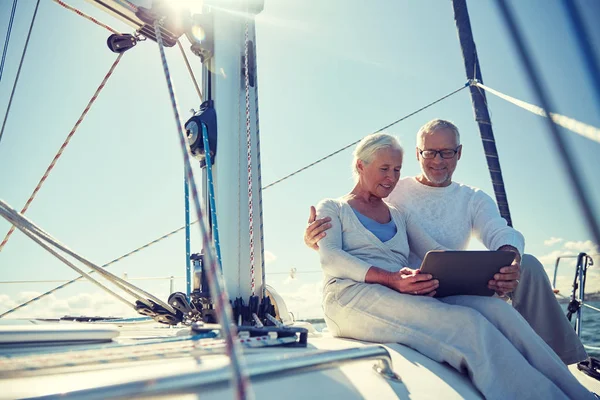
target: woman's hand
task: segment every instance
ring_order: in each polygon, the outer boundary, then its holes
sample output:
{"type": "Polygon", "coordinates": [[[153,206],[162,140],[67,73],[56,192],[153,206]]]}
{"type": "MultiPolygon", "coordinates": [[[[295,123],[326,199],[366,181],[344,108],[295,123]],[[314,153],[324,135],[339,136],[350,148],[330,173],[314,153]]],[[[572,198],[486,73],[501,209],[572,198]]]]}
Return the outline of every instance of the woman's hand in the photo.
{"type": "Polygon", "coordinates": [[[415,270],[408,268],[403,268],[397,272],[391,272],[375,267],[371,267],[368,272],[365,281],[368,283],[378,283],[386,286],[398,292],[408,294],[416,295],[435,296],[435,291],[439,286],[439,281],[434,279],[431,274],[421,274],[421,270],[415,270]]]}
{"type": "Polygon", "coordinates": [[[435,295],[435,291],[439,286],[439,281],[434,279],[431,274],[421,274],[419,269],[415,270],[408,268],[403,268],[397,273],[390,273],[387,286],[401,293],[416,295],[425,295],[431,297],[435,295]]]}
{"type": "Polygon", "coordinates": [[[326,236],[326,230],[332,227],[331,222],[330,224],[331,218],[329,217],[322,218],[320,219],[316,219],[316,210],[314,206],[310,206],[310,213],[306,230],[305,229],[304,240],[305,244],[310,248],[314,250],[319,250],[318,242],[324,237],[326,236]]]}

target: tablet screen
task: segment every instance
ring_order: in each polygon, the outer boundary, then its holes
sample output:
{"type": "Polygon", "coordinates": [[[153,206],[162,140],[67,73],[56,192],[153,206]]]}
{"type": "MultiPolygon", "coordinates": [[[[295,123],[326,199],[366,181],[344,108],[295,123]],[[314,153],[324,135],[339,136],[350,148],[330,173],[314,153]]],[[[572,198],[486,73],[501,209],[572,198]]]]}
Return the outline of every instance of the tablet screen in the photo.
{"type": "Polygon", "coordinates": [[[439,286],[434,297],[442,297],[456,295],[469,295],[492,296],[495,292],[488,288],[488,283],[501,268],[510,265],[515,257],[515,253],[508,251],[431,251],[426,254],[420,268],[422,272],[431,274],[433,278],[439,280],[439,286]]]}

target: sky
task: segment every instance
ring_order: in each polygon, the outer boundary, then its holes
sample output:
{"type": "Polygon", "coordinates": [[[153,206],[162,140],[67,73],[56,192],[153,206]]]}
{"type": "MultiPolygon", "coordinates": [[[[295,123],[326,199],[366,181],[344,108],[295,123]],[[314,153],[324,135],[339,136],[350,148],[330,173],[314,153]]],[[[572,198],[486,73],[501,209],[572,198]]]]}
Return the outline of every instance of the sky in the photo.
{"type": "MultiPolygon", "coordinates": [[[[466,81],[450,0],[393,1],[266,0],[264,11],[256,18],[262,171],[262,182],[266,185],[398,119],[464,85],[466,81]]],[[[126,53],[26,215],[55,237],[97,264],[105,263],[184,225],[183,166],[157,45],[147,40],[126,53]]],[[[50,1],[42,0],[0,149],[0,198],[21,209],[115,58],[104,43],[110,33],[50,1]]],[[[488,100],[514,226],[526,236],[526,252],[536,255],[551,274],[558,255],[597,251],[542,118],[488,94],[488,100]]],[[[263,192],[267,282],[283,296],[290,310],[299,318],[321,317],[321,275],[317,253],[304,246],[302,238],[310,206],[326,197],[338,197],[352,190],[351,150],[347,150],[263,192]]],[[[511,1],[556,112],[600,127],[600,105],[595,99],[568,22],[558,0],[511,1]]],[[[493,193],[467,89],[463,91],[389,129],[408,149],[401,174],[408,177],[420,172],[413,151],[417,128],[432,118],[453,120],[461,130],[463,152],[454,179],[493,193]]],[[[469,1],[468,5],[484,80],[488,86],[525,101],[538,104],[493,0],[469,1]]],[[[0,254],[0,282],[32,280],[69,280],[77,275],[17,231],[0,254]]],[[[185,244],[182,232],[110,267],[111,272],[133,278],[173,277],[174,289],[184,291],[185,244]]],[[[124,307],[89,283],[78,283],[16,313],[14,317],[74,314],[131,315],[124,307]]],[[[19,1],[0,89],[0,110],[4,116],[35,3],[31,0],[19,1]]],[[[600,188],[596,171],[600,170],[600,144],[565,131],[597,216],[600,211],[600,188]]],[[[200,104],[177,48],[171,48],[167,54],[183,119],[200,104]]],[[[0,283],[0,313],[59,283],[0,283]]],[[[592,20],[600,11],[597,0],[578,0],[596,49],[600,55],[600,26],[592,20]]],[[[125,33],[131,29],[83,0],[69,0],[72,5],[125,33]]],[[[170,293],[169,279],[131,281],[165,300],[170,293]]],[[[566,259],[560,266],[557,286],[568,295],[575,263],[566,259]]],[[[6,34],[12,1],[0,1],[0,35],[6,34]]],[[[594,265],[588,272],[587,292],[600,291],[600,268],[594,265]]],[[[192,252],[200,252],[197,229],[192,229],[192,252]]],[[[1,220],[0,236],[9,230],[8,222],[1,220]]],[[[198,77],[201,63],[190,54],[198,77]]]]}

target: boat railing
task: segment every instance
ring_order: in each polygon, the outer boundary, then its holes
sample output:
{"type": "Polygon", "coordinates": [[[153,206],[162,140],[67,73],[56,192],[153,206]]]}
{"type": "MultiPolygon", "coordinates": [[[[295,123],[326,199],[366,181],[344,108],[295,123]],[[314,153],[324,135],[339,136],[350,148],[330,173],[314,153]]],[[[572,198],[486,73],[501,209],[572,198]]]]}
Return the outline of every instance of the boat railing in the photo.
{"type": "MultiPolygon", "coordinates": [[[[577,255],[564,255],[557,257],[555,264],[553,279],[552,285],[555,293],[561,297],[570,300],[567,310],[567,316],[570,321],[573,314],[576,314],[575,329],[580,339],[583,325],[582,308],[585,307],[600,313],[600,308],[585,303],[585,290],[587,273],[587,269],[594,264],[593,256],[600,256],[599,253],[586,254],[582,252],[577,255]],[[576,259],[576,265],[571,294],[569,297],[562,295],[556,287],[557,275],[560,262],[563,259],[576,259]]],[[[587,348],[593,348],[590,346],[584,346],[587,348]]],[[[600,350],[599,348],[593,347],[596,350],[600,350]]]]}
{"type": "MultiPolygon", "coordinates": [[[[300,372],[314,372],[325,369],[334,368],[361,361],[375,360],[374,370],[386,379],[400,382],[401,378],[393,371],[392,360],[390,354],[386,348],[380,345],[372,345],[340,350],[319,351],[296,354],[285,354],[268,361],[253,362],[249,360],[246,368],[249,378],[255,379],[265,377],[272,378],[300,372]]],[[[227,386],[231,380],[230,366],[224,366],[216,369],[196,371],[155,378],[141,380],[106,386],[102,386],[45,397],[67,399],[71,398],[86,399],[127,398],[136,396],[156,396],[169,393],[180,393],[208,385],[213,386],[227,386]]]]}

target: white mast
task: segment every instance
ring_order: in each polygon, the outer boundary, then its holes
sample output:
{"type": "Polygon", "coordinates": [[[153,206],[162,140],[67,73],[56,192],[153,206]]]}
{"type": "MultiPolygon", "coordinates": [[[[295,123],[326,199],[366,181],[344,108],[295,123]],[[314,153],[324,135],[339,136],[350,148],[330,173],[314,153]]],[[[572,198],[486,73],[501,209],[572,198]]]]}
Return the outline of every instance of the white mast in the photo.
{"type": "MultiPolygon", "coordinates": [[[[208,70],[212,78],[210,82],[205,79],[203,83],[205,96],[209,95],[209,84],[211,97],[214,101],[217,117],[217,154],[215,160],[215,197],[224,277],[229,298],[242,297],[246,303],[252,292],[252,284],[250,250],[249,197],[247,151],[246,87],[244,74],[245,30],[247,25],[250,54],[254,54],[255,38],[255,15],[262,10],[262,4],[257,7],[244,0],[228,2],[227,9],[219,7],[223,2],[215,1],[212,9],[210,3],[206,5],[213,17],[214,54],[209,63],[208,70]]],[[[257,142],[257,84],[254,57],[249,57],[249,72],[252,77],[249,88],[249,127],[251,135],[251,172],[253,220],[254,268],[254,293],[261,296],[263,260],[262,219],[262,205],[260,200],[258,151],[257,142]]]]}
{"type": "MultiPolygon", "coordinates": [[[[191,20],[203,29],[197,30],[185,24],[165,33],[171,35],[171,47],[183,32],[189,37],[204,30],[206,38],[198,38],[198,45],[202,48],[205,43],[210,47],[212,42],[211,58],[203,64],[203,86],[204,100],[213,100],[217,118],[217,149],[213,170],[217,216],[223,271],[228,294],[231,299],[242,297],[246,303],[250,295],[262,296],[263,283],[263,272],[262,207],[260,191],[260,173],[258,136],[257,89],[255,54],[255,17],[264,8],[264,0],[213,0],[204,2],[202,15],[193,15],[191,20]],[[244,72],[244,54],[249,51],[249,84],[244,72]],[[252,205],[252,224],[250,224],[250,205],[252,205]],[[248,129],[250,134],[250,146],[248,146],[247,135],[248,129]],[[251,174],[251,191],[248,184],[251,174]],[[246,28],[248,44],[246,49],[246,28]],[[249,176],[248,167],[250,162],[251,166],[249,176]],[[249,163],[247,155],[251,155],[249,163]]],[[[153,35],[148,19],[154,16],[154,12],[168,12],[171,2],[159,0],[87,0],[130,25],[144,35],[153,35]]],[[[206,172],[203,176],[203,187],[206,193],[206,172]]],[[[204,211],[208,217],[208,202],[204,201],[207,207],[204,211]]]]}

